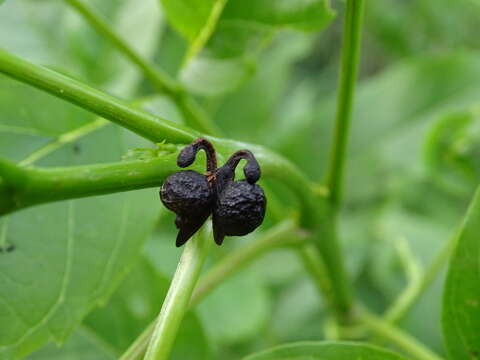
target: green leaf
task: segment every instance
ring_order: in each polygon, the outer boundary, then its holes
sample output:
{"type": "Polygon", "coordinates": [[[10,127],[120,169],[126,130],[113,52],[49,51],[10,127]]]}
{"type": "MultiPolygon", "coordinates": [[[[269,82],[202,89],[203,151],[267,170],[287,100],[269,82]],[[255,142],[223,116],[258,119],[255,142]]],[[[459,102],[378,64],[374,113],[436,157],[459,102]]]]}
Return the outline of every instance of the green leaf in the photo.
{"type": "Polygon", "coordinates": [[[68,340],[61,348],[54,344],[50,344],[26,357],[25,360],[83,360],[87,359],[104,360],[112,360],[117,359],[115,352],[110,347],[105,344],[94,334],[88,329],[83,327],[76,330],[68,340]]]}
{"type": "MultiPolygon", "coordinates": [[[[306,339],[318,340],[322,338],[322,332],[319,325],[324,321],[325,306],[321,298],[318,294],[318,290],[315,285],[309,277],[305,276],[290,284],[278,294],[278,299],[272,315],[271,327],[280,342],[300,341],[306,339]]],[[[287,264],[276,265],[275,269],[280,269],[287,264]]]]}
{"type": "Polygon", "coordinates": [[[187,87],[192,91],[202,95],[212,96],[219,95],[234,89],[251,76],[257,54],[277,30],[286,28],[301,31],[318,31],[327,25],[332,19],[334,15],[327,0],[313,0],[308,2],[287,0],[267,0],[255,1],[229,0],[221,13],[225,0],[211,1],[183,0],[179,1],[161,0],[168,18],[173,27],[185,36],[189,42],[190,48],[188,52],[186,65],[181,72],[180,77],[187,87]],[[208,74],[214,74],[213,83],[211,83],[208,74]]]}
{"type": "Polygon", "coordinates": [[[447,0],[424,0],[420,5],[407,2],[401,2],[394,0],[388,0],[377,3],[366,2],[365,21],[366,30],[374,39],[376,46],[380,46],[387,57],[395,56],[405,57],[418,54],[420,52],[429,53],[433,51],[441,51],[451,49],[453,44],[459,49],[475,48],[473,37],[475,37],[477,26],[477,20],[480,15],[479,0],[473,0],[462,2],[447,0]],[[462,32],[456,31],[459,20],[462,22],[462,32]],[[426,34],[420,39],[417,34],[426,34]],[[410,25],[404,28],[405,23],[410,25]]]}
{"type": "MultiPolygon", "coordinates": [[[[96,336],[116,350],[118,355],[124,352],[136,338],[156,317],[167,293],[169,285],[168,279],[160,276],[146,260],[142,260],[126,278],[117,290],[106,307],[96,309],[87,317],[85,324],[96,336]]],[[[193,358],[201,360],[211,359],[209,345],[199,321],[194,313],[189,313],[183,321],[173,349],[172,360],[180,360],[193,358]]]]}
{"type": "Polygon", "coordinates": [[[197,306],[199,316],[209,336],[218,343],[229,344],[249,340],[255,337],[263,328],[267,321],[270,308],[270,303],[268,294],[257,274],[247,270],[245,270],[222,283],[197,306]]]}
{"type": "MultiPolygon", "coordinates": [[[[160,206],[157,191],[152,189],[59,202],[26,209],[0,219],[0,244],[3,248],[14,245],[15,251],[0,253],[0,323],[9,325],[0,327],[0,357],[13,358],[21,357],[52,340],[63,342],[81,322],[83,318],[92,308],[105,301],[135,261],[144,240],[155,224],[160,206]]],[[[96,121],[87,113],[23,85],[0,78],[0,88],[2,107],[0,114],[0,136],[10,140],[0,142],[0,156],[6,156],[25,164],[35,164],[41,166],[62,166],[119,161],[128,148],[149,145],[144,140],[131,133],[100,119],[96,121]]]]}
{"type": "MultiPolygon", "coordinates": [[[[436,55],[420,56],[395,63],[375,75],[360,82],[357,91],[352,124],[345,187],[345,196],[347,200],[366,201],[385,189],[386,179],[398,179],[398,171],[418,174],[424,171],[424,140],[432,125],[440,118],[451,112],[464,110],[477,103],[480,89],[480,69],[477,52],[452,52],[436,55]]],[[[328,161],[328,151],[331,140],[336,98],[333,94],[316,103],[316,111],[304,105],[303,112],[287,120],[289,125],[282,138],[277,138],[273,147],[294,161],[314,178],[321,178],[328,161]],[[316,154],[317,166],[311,166],[311,158],[307,154],[316,154]]],[[[308,81],[314,89],[318,89],[318,79],[312,76],[308,81]]],[[[273,126],[264,134],[264,138],[270,138],[272,133],[277,128],[273,126]]],[[[293,98],[293,94],[289,91],[284,98],[293,98]]]]}
{"type": "Polygon", "coordinates": [[[169,21],[175,29],[187,38],[190,43],[195,42],[205,27],[210,26],[214,27],[219,24],[231,22],[243,22],[244,29],[258,25],[275,28],[290,28],[303,31],[316,31],[326,25],[332,18],[334,13],[331,9],[328,1],[322,0],[313,0],[306,2],[298,0],[228,0],[219,19],[211,19],[212,13],[222,0],[182,0],[178,1],[170,0],[161,0],[169,21]],[[209,21],[218,21],[218,23],[209,23],[209,21]]]}
{"type": "Polygon", "coordinates": [[[213,96],[232,91],[242,84],[247,77],[254,73],[256,65],[247,59],[239,58],[229,58],[227,59],[213,58],[202,56],[192,61],[181,73],[181,79],[189,85],[189,90],[207,96],[213,96]]]}
{"type": "Polygon", "coordinates": [[[432,176],[439,185],[444,189],[452,193],[462,196],[467,196],[472,193],[476,186],[480,177],[480,163],[478,155],[480,152],[479,139],[480,141],[480,112],[478,106],[461,111],[450,113],[440,118],[438,122],[433,125],[428,135],[425,148],[426,161],[432,176]]]}
{"type": "Polygon", "coordinates": [[[283,118],[293,124],[301,121],[294,112],[304,112],[312,107],[309,103],[313,97],[313,86],[309,88],[312,92],[308,95],[305,90],[297,96],[290,93],[288,97],[283,96],[288,90],[292,72],[296,64],[311,51],[314,39],[302,33],[282,33],[262,55],[258,61],[257,68],[253,78],[233,93],[224,95],[224,101],[215,112],[215,120],[223,129],[228,136],[236,138],[247,139],[252,142],[271,144],[283,133],[283,118]],[[291,111],[293,101],[290,99],[294,97],[297,101],[297,109],[291,111]],[[263,130],[268,127],[267,131],[263,130]]]}
{"type": "MultiPolygon", "coordinates": [[[[62,69],[68,69],[70,73],[119,96],[131,96],[135,86],[141,78],[141,74],[131,63],[118,53],[116,48],[87,24],[64,2],[36,1],[7,1],[0,11],[0,42],[3,48],[34,62],[62,69]],[[15,31],[15,37],[8,36],[15,31]]],[[[161,35],[162,19],[157,0],[147,0],[140,3],[134,0],[116,1],[90,0],[93,6],[105,15],[112,26],[139,54],[148,59],[152,57],[161,35]]]]}
{"type": "Polygon", "coordinates": [[[447,351],[451,359],[459,360],[480,359],[480,275],[479,271],[480,265],[480,245],[478,234],[480,227],[480,190],[477,190],[457,236],[457,246],[450,262],[444,290],[442,320],[443,332],[447,351]]]}
{"type": "MultiPolygon", "coordinates": [[[[371,249],[371,257],[368,263],[369,271],[369,278],[374,288],[382,295],[377,295],[378,300],[383,298],[386,304],[391,304],[401,292],[405,290],[407,280],[399,249],[403,246],[408,248],[412,261],[418,264],[421,269],[425,269],[435,258],[438,253],[449,239],[451,230],[455,225],[455,219],[460,217],[450,209],[445,213],[447,220],[436,218],[431,213],[427,216],[417,214],[410,209],[405,210],[398,201],[397,203],[384,207],[371,226],[378,230],[372,235],[376,240],[371,249]]],[[[443,279],[439,278],[432,284],[425,291],[402,322],[402,326],[410,333],[435,351],[443,352],[443,340],[439,327],[441,308],[441,299],[443,279]],[[423,315],[428,312],[430,321],[425,321],[423,315]]],[[[419,192],[414,194],[417,199],[434,202],[433,206],[440,207],[444,206],[439,198],[426,199],[425,194],[428,190],[420,188],[418,184],[414,186],[419,192]]]]}
{"type": "Polygon", "coordinates": [[[242,21],[260,24],[273,27],[290,28],[302,31],[316,31],[322,28],[332,20],[334,13],[330,7],[329,1],[321,0],[311,0],[307,2],[300,0],[230,0],[225,8],[221,21],[242,21]]]}
{"type": "Polygon", "coordinates": [[[300,342],[283,345],[248,356],[243,360],[336,360],[349,360],[353,359],[358,360],[404,360],[406,359],[388,350],[380,348],[375,346],[358,343],[338,342],[300,342]]]}
{"type": "Polygon", "coordinates": [[[161,0],[162,5],[169,21],[174,28],[184,36],[190,43],[194,42],[202,30],[207,24],[208,19],[214,6],[217,1],[215,0],[183,0],[179,1],[171,0],[161,0]]]}
{"type": "MultiPolygon", "coordinates": [[[[109,2],[117,6],[116,12],[108,11],[104,13],[109,16],[114,15],[111,21],[114,28],[122,39],[124,39],[139,55],[148,60],[153,58],[155,52],[164,28],[164,19],[158,9],[158,4],[157,0],[147,0],[139,2],[135,0],[125,0],[123,1],[111,1],[109,2]]],[[[136,86],[140,83],[143,78],[143,74],[125,58],[119,55],[118,50],[107,42],[106,51],[106,70],[109,76],[108,81],[105,86],[117,95],[124,97],[132,95],[136,86]]],[[[105,40],[102,36],[95,32],[95,37],[82,47],[82,49],[89,48],[92,43],[97,43],[105,40]]],[[[94,65],[89,66],[94,68],[97,67],[98,61],[94,52],[90,57],[94,65]]],[[[87,24],[80,29],[92,31],[87,24]]],[[[102,6],[103,0],[98,3],[102,6]]]]}

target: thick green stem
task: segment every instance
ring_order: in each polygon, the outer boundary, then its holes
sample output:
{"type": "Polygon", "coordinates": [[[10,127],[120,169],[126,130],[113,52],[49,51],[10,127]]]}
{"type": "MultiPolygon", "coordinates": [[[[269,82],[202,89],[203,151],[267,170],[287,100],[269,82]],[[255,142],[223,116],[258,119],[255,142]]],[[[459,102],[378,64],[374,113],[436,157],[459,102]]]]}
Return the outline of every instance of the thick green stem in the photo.
{"type": "Polygon", "coordinates": [[[330,195],[330,201],[334,209],[338,208],[341,200],[343,171],[345,162],[347,146],[355,87],[360,57],[361,30],[363,18],[364,4],[364,0],[347,0],[344,27],[343,42],[341,56],[341,64],[337,105],[334,135],[329,166],[327,174],[327,183],[330,195]]]}
{"type": "Polygon", "coordinates": [[[350,322],[352,305],[351,292],[340,247],[338,243],[337,214],[341,198],[342,177],[345,160],[355,86],[360,54],[361,27],[363,16],[364,0],[347,0],[344,28],[337,108],[334,136],[331,153],[329,168],[327,174],[327,184],[329,192],[329,202],[323,213],[328,215],[320,218],[319,223],[320,234],[316,245],[322,255],[332,286],[333,305],[338,321],[344,324],[350,322]]]}
{"type": "Polygon", "coordinates": [[[158,317],[155,324],[153,333],[145,356],[145,360],[168,360],[174,343],[180,325],[189,305],[190,299],[208,251],[208,245],[212,242],[205,236],[197,235],[186,244],[176,271],[158,317]]]}
{"type": "Polygon", "coordinates": [[[30,63],[3,50],[0,50],[0,73],[36,87],[53,95],[68,101],[122,126],[146,138],[156,142],[166,141],[173,143],[189,143],[198,137],[198,133],[188,128],[173,122],[158,117],[129,105],[125,102],[91,87],[81,82],[44,67],[30,63]]]}
{"type": "Polygon", "coordinates": [[[175,102],[183,114],[188,124],[203,132],[212,135],[217,135],[221,132],[214,123],[210,122],[208,118],[195,101],[182,89],[181,85],[150,63],[140,55],[124,40],[118,35],[105,18],[92,7],[81,0],[64,0],[73,8],[95,29],[107,39],[138,68],[149,81],[160,90],[169,95],[175,102]]]}
{"type": "Polygon", "coordinates": [[[395,327],[386,321],[365,310],[359,310],[357,317],[360,322],[373,333],[380,337],[381,337],[403,350],[417,360],[442,360],[441,358],[410,335],[395,327]]]}
{"type": "MultiPolygon", "coordinates": [[[[442,359],[422,344],[418,342],[412,337],[389,323],[385,320],[374,315],[364,309],[356,309],[358,310],[354,315],[355,325],[362,325],[378,336],[383,338],[393,344],[404,350],[418,360],[440,360],[442,359]]],[[[300,248],[300,255],[306,267],[316,284],[320,292],[328,295],[331,290],[330,278],[326,275],[326,269],[316,248],[308,245],[302,245],[300,248]]]]}
{"type": "Polygon", "coordinates": [[[324,215],[317,219],[318,226],[313,243],[318,250],[322,258],[325,270],[330,281],[329,294],[328,299],[338,323],[345,325],[350,323],[352,319],[351,314],[353,303],[350,285],[340,245],[338,241],[336,216],[328,204],[326,204],[327,210],[324,210],[324,215]]]}
{"type": "MultiPolygon", "coordinates": [[[[443,360],[430,350],[410,336],[381,318],[380,318],[364,309],[357,309],[353,320],[357,321],[356,325],[362,325],[378,336],[388,341],[392,344],[397,346],[416,358],[418,360],[443,360]]],[[[320,292],[328,294],[330,291],[330,278],[326,277],[326,270],[319,253],[317,252],[316,248],[303,245],[300,249],[300,254],[304,262],[305,266],[319,288],[320,292]]]]}
{"type": "Polygon", "coordinates": [[[0,158],[0,175],[4,180],[0,185],[6,189],[6,193],[0,202],[0,214],[4,214],[15,210],[42,203],[131,190],[152,187],[159,187],[165,178],[172,173],[178,170],[176,163],[176,154],[171,154],[149,160],[136,160],[113,163],[55,168],[26,168],[18,167],[13,163],[0,158]]]}
{"type": "MultiPolygon", "coordinates": [[[[29,63],[0,49],[0,72],[45,91],[95,113],[155,142],[165,141],[175,144],[189,143],[202,135],[190,128],[165,120],[129,105],[124,102],[80,82],[43,67],[29,63]]],[[[215,146],[220,155],[227,156],[238,150],[247,148],[253,152],[261,164],[263,174],[271,178],[275,178],[284,183],[298,198],[300,211],[300,226],[313,231],[316,243],[322,254],[332,285],[332,299],[330,303],[334,305],[335,314],[341,319],[347,319],[351,303],[343,264],[335,237],[331,235],[333,226],[328,226],[331,222],[325,202],[325,198],[316,195],[310,182],[292,163],[263,147],[209,136],[208,138],[215,146]]],[[[71,174],[63,178],[62,186],[67,186],[72,192],[64,191],[71,198],[96,194],[100,192],[82,192],[68,185],[70,175],[73,182],[83,183],[81,179],[75,179],[75,174],[71,174]]],[[[122,185],[125,190],[146,187],[143,183],[139,182],[133,186],[126,183],[122,185]]],[[[103,193],[119,191],[118,183],[108,188],[106,180],[103,193]]],[[[49,181],[41,178],[36,188],[49,187],[42,182],[49,181]]],[[[0,182],[0,192],[9,191],[0,182]]],[[[92,188],[91,184],[86,184],[84,190],[92,188]]],[[[146,168],[151,163],[145,163],[146,168]]],[[[133,166],[130,170],[135,173],[133,166]]],[[[61,172],[57,177],[62,178],[61,172]]]]}
{"type": "MultiPolygon", "coordinates": [[[[189,143],[202,135],[189,128],[158,117],[129,105],[122,101],[78,81],[46,68],[30,63],[0,49],[0,72],[6,75],[36,87],[68,101],[131,130],[136,133],[155,142],[165,141],[175,144],[182,144],[189,143]]],[[[300,201],[301,215],[300,220],[302,227],[313,228],[316,224],[319,207],[317,203],[321,202],[312,191],[311,183],[293,164],[272,152],[260,146],[216,138],[207,137],[213,142],[220,154],[227,156],[240,149],[247,148],[254,152],[261,165],[264,174],[282,181],[293,191],[300,201]]]]}
{"type": "MultiPolygon", "coordinates": [[[[290,220],[285,220],[268,231],[259,239],[247,245],[236,250],[224,258],[207,272],[199,281],[190,301],[190,308],[194,307],[225,279],[259,258],[267,252],[276,248],[285,246],[298,245],[303,241],[305,235],[296,225],[294,221],[290,220]]],[[[152,322],[132,344],[122,356],[120,360],[136,360],[140,359],[144,352],[153,333],[154,325],[152,322]]]]}
{"type": "MultiPolygon", "coordinates": [[[[159,186],[167,176],[179,169],[176,163],[177,152],[167,155],[163,155],[147,160],[132,160],[115,163],[49,168],[23,167],[4,159],[0,158],[0,194],[4,194],[0,199],[0,215],[19,209],[41,203],[70,199],[159,186]]],[[[306,227],[313,227],[317,212],[315,198],[311,192],[310,183],[292,164],[261,147],[239,143],[239,144],[229,142],[222,147],[225,154],[230,154],[244,146],[253,150],[262,164],[262,170],[265,175],[283,182],[292,189],[300,201],[301,224],[306,227]]],[[[201,172],[201,167],[193,167],[201,172]]]]}

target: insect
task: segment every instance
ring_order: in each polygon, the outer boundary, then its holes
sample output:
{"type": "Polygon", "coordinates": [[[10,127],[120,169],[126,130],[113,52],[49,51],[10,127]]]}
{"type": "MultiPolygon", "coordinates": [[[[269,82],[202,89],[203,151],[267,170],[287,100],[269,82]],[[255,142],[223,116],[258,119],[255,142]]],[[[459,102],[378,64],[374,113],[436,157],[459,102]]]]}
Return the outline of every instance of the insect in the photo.
{"type": "Polygon", "coordinates": [[[164,205],[170,210],[176,213],[175,224],[179,230],[176,241],[176,247],[181,246],[194,235],[212,214],[214,239],[218,246],[222,244],[225,236],[238,236],[245,235],[255,230],[263,222],[266,206],[266,197],[261,187],[256,184],[261,175],[260,167],[254,155],[249,150],[240,150],[234,153],[221,168],[217,168],[216,152],[213,146],[207,139],[199,138],[182,150],[177,159],[177,166],[184,168],[190,166],[195,160],[197,152],[204,149],[206,156],[206,174],[201,174],[192,170],[181,170],[169,176],[165,181],[160,190],[160,198],[164,205]],[[235,170],[242,158],[247,161],[243,170],[246,179],[235,181],[235,170]]]}

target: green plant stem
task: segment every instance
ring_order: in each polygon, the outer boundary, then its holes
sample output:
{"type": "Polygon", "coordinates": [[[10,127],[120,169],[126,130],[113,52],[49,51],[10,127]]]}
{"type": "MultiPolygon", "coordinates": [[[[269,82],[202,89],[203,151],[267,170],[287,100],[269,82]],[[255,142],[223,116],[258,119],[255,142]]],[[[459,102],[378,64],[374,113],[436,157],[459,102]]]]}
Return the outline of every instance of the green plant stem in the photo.
{"type": "Polygon", "coordinates": [[[326,204],[325,214],[317,219],[318,227],[312,243],[314,244],[322,258],[325,270],[329,279],[329,290],[327,294],[328,300],[334,312],[337,323],[344,325],[348,325],[352,320],[352,311],[353,303],[351,290],[342,252],[338,241],[336,216],[332,211],[330,206],[326,204]]]}
{"type": "Polygon", "coordinates": [[[227,0],[216,0],[213,5],[208,18],[205,24],[193,43],[189,48],[187,54],[186,54],[184,63],[188,63],[188,61],[196,55],[204,46],[210,38],[214,31],[216,27],[218,21],[227,2],[227,0]]]}
{"type": "Polygon", "coordinates": [[[196,102],[183,90],[181,85],[169,77],[169,75],[163,72],[150,63],[139,54],[124,40],[120,37],[101,14],[88,4],[81,0],[65,0],[68,4],[80,14],[94,29],[108,40],[139,69],[148,80],[161,91],[164,92],[172,98],[182,112],[187,123],[197,129],[205,133],[212,135],[219,135],[221,130],[210,120],[196,102]]]}
{"type": "Polygon", "coordinates": [[[188,128],[173,122],[158,117],[129,105],[125,102],[91,87],[81,82],[44,67],[32,64],[3,50],[0,50],[0,73],[36,87],[53,95],[68,101],[122,126],[146,138],[156,142],[164,140],[173,143],[189,143],[198,137],[198,133],[188,128]]]}
{"type": "Polygon", "coordinates": [[[412,356],[415,360],[442,360],[442,358],[437,355],[414,338],[408,334],[397,328],[381,318],[365,310],[362,309],[358,311],[357,318],[367,328],[373,333],[380,337],[381,337],[388,341],[412,356]]]}
{"type": "Polygon", "coordinates": [[[334,136],[331,153],[329,167],[327,171],[328,207],[322,212],[327,215],[318,220],[320,233],[315,243],[321,254],[330,279],[333,300],[332,304],[338,322],[344,325],[351,321],[352,298],[349,283],[346,272],[342,253],[338,243],[337,214],[341,198],[342,179],[345,160],[355,86],[360,55],[361,28],[363,16],[364,0],[347,0],[344,27],[337,107],[334,136]]]}
{"type": "Polygon", "coordinates": [[[361,31],[363,19],[364,5],[365,0],[347,0],[344,27],[343,42],[341,54],[341,63],[335,125],[334,135],[327,178],[327,183],[330,196],[330,201],[334,209],[338,209],[341,199],[343,171],[345,164],[347,145],[351,118],[355,87],[360,57],[360,53],[361,31]]]}
{"type": "MultiPolygon", "coordinates": [[[[236,250],[222,259],[219,263],[214,266],[204,275],[200,279],[194,291],[190,301],[190,308],[194,308],[201,301],[215,288],[225,279],[259,258],[267,252],[276,248],[287,246],[296,246],[302,243],[306,235],[301,231],[293,220],[284,220],[269,230],[260,238],[247,245],[236,250]]],[[[152,322],[130,346],[119,360],[137,360],[141,358],[146,348],[153,331],[154,325],[152,322]]]]}
{"type": "MultiPolygon", "coordinates": [[[[321,295],[325,295],[326,300],[329,301],[333,300],[331,281],[324,263],[320,254],[315,246],[309,243],[306,243],[298,248],[298,253],[303,263],[305,268],[310,275],[321,295]]],[[[330,306],[334,307],[334,304],[330,304],[330,306]]]]}
{"type": "Polygon", "coordinates": [[[106,19],[97,11],[93,7],[81,0],[63,0],[79,13],[93,28],[107,39],[122,53],[133,63],[137,66],[146,77],[161,91],[169,94],[173,94],[177,92],[178,84],[165,73],[156,68],[134,50],[127,42],[122,39],[110,25],[106,19]]]}
{"type": "Polygon", "coordinates": [[[205,236],[197,235],[187,243],[183,252],[160,312],[155,324],[153,333],[144,360],[165,360],[169,359],[170,353],[182,320],[188,308],[191,296],[199,275],[208,251],[208,245],[212,242],[205,236]]]}
{"type": "Polygon", "coordinates": [[[386,311],[384,316],[385,320],[391,323],[397,323],[405,317],[423,293],[438,275],[440,271],[447,262],[456,246],[456,238],[454,235],[444,246],[425,270],[421,274],[405,291],[391,307],[386,311]]]}
{"type": "MultiPolygon", "coordinates": [[[[166,141],[175,144],[189,143],[202,135],[187,127],[163,119],[129,105],[124,102],[80,82],[46,68],[32,64],[0,49],[0,72],[6,75],[36,87],[68,101],[122,126],[154,142],[166,141]]],[[[331,217],[324,198],[316,195],[311,182],[292,163],[263,147],[255,145],[208,136],[220,155],[227,156],[237,150],[247,148],[255,154],[261,165],[263,174],[282,182],[298,197],[300,214],[299,220],[300,226],[315,233],[313,238],[323,257],[332,285],[331,289],[333,309],[339,320],[348,319],[351,306],[351,300],[348,290],[348,285],[343,264],[336,239],[332,234],[331,217]]],[[[89,192],[84,194],[70,186],[73,193],[68,198],[84,196],[95,194],[89,192]]],[[[125,190],[146,187],[144,184],[138,183],[134,186],[124,184],[125,190]]],[[[1,182],[0,193],[12,193],[1,182]]],[[[115,192],[119,191],[116,184],[107,191],[115,192]]],[[[112,181],[118,184],[118,179],[112,181]]],[[[65,180],[67,187],[69,180],[65,180]]],[[[132,166],[131,171],[136,172],[132,166]]]]}
{"type": "Polygon", "coordinates": [[[404,315],[407,308],[418,290],[418,286],[422,276],[423,271],[415,256],[412,252],[407,240],[403,238],[395,241],[395,246],[403,267],[407,281],[407,286],[395,300],[388,310],[384,313],[383,318],[393,324],[399,320],[404,315]]]}
{"type": "MultiPolygon", "coordinates": [[[[33,86],[68,101],[122,126],[154,142],[166,141],[175,144],[186,144],[201,136],[201,134],[189,128],[158,117],[134,107],[124,102],[78,81],[41,66],[32,64],[5,51],[0,49],[0,72],[6,75],[33,86]]],[[[233,152],[243,148],[247,148],[254,152],[262,167],[263,173],[285,183],[294,193],[300,201],[301,218],[300,216],[301,227],[313,228],[316,224],[319,213],[318,199],[313,192],[310,181],[290,162],[265,148],[260,146],[211,137],[208,137],[214,144],[219,153],[228,156],[233,152]]],[[[138,187],[146,187],[142,185],[138,187]]]]}
{"type": "MultiPolygon", "coordinates": [[[[131,190],[159,186],[167,176],[179,169],[176,163],[177,154],[173,153],[146,160],[130,160],[121,162],[67,167],[44,168],[20,166],[0,157],[0,215],[26,207],[42,203],[131,190]]],[[[293,165],[265,149],[259,147],[251,146],[263,166],[262,170],[264,174],[283,182],[293,190],[300,200],[301,223],[307,227],[314,222],[317,212],[315,198],[310,192],[309,182],[293,165]]],[[[245,144],[230,144],[223,149],[227,153],[231,153],[245,144]]],[[[194,169],[202,171],[201,166],[195,164],[194,169]]]]}
{"type": "Polygon", "coordinates": [[[53,168],[26,168],[18,167],[13,163],[0,158],[0,176],[4,179],[0,184],[0,191],[5,188],[5,194],[0,201],[0,215],[26,207],[42,203],[131,190],[152,187],[159,187],[165,178],[172,173],[178,170],[176,163],[176,154],[171,154],[148,160],[135,160],[113,163],[78,166],[53,168]]]}

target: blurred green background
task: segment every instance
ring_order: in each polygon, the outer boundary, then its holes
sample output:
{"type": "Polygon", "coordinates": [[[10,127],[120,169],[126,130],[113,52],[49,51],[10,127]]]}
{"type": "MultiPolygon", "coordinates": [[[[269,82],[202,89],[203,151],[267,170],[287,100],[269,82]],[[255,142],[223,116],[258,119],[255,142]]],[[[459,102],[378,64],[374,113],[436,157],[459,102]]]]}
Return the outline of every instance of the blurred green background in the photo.
{"type": "MultiPolygon", "coordinates": [[[[353,114],[340,233],[350,275],[361,300],[381,313],[405,287],[406,279],[397,247],[407,244],[420,266],[426,266],[455,231],[480,176],[480,57],[478,37],[480,2],[473,0],[368,0],[366,4],[360,73],[353,114]]],[[[323,179],[332,135],[344,2],[332,1],[337,15],[321,32],[300,32],[287,26],[242,28],[243,40],[220,28],[202,52],[186,66],[187,40],[169,24],[158,0],[97,0],[89,2],[100,10],[132,46],[173,76],[181,79],[196,96],[228,138],[262,144],[276,150],[295,163],[316,182],[323,179]]],[[[248,353],[287,341],[325,339],[324,322],[328,319],[321,299],[295,253],[277,249],[219,286],[183,323],[173,359],[239,359],[248,353]]],[[[154,89],[118,52],[60,0],[7,0],[0,6],[0,46],[33,62],[44,64],[127,100],[142,99],[139,106],[175,121],[182,121],[180,113],[166,97],[154,94],[154,89]]],[[[160,220],[144,246],[141,259],[104,306],[93,311],[60,350],[53,344],[30,355],[27,359],[114,359],[157,313],[182,250],[172,247],[175,232],[172,215],[163,211],[160,220]]],[[[94,116],[2,77],[0,81],[0,109],[3,118],[30,117],[47,124],[49,118],[69,118],[69,122],[52,127],[50,137],[92,120],[94,116]]],[[[438,352],[443,353],[439,321],[442,280],[438,278],[400,325],[438,352]]],[[[226,241],[225,246],[212,250],[208,267],[241,245],[253,240],[296,206],[287,190],[265,179],[275,198],[285,209],[284,213],[267,212],[267,221],[257,233],[226,241]]],[[[2,155],[17,160],[31,152],[32,138],[12,140],[3,136],[2,155]]]]}

